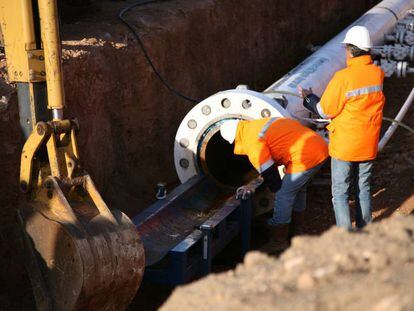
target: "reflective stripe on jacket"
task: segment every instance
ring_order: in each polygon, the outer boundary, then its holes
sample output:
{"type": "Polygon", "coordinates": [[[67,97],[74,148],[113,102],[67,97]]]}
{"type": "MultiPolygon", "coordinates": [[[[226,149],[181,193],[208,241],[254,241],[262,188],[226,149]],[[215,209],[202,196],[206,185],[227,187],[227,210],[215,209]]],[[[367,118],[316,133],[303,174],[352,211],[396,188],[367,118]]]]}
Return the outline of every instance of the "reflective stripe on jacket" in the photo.
{"type": "Polygon", "coordinates": [[[384,75],[383,71],[377,66],[373,64],[371,56],[366,55],[349,59],[347,62],[348,67],[336,73],[328,85],[320,101],[320,107],[323,113],[333,120],[327,127],[330,132],[329,154],[333,157],[345,161],[365,161],[374,159],[376,156],[380,130],[382,121],[382,112],[385,100],[382,90],[384,75]]]}
{"type": "Polygon", "coordinates": [[[323,138],[310,129],[305,127],[295,120],[280,118],[266,118],[258,120],[242,121],[239,122],[236,135],[234,153],[240,155],[247,155],[253,166],[261,173],[274,164],[279,165],[285,165],[287,173],[296,173],[305,171],[314,167],[323,162],[328,156],[328,148],[323,138]]]}

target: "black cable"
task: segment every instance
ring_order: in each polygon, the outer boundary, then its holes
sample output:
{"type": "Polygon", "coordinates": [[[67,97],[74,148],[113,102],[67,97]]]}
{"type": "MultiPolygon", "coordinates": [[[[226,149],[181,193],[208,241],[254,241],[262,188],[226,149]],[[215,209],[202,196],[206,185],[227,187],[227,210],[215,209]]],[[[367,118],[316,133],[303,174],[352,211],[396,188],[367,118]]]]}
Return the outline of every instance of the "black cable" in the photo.
{"type": "Polygon", "coordinates": [[[188,101],[196,104],[201,101],[189,97],[183,94],[170,85],[159,72],[156,68],[148,54],[147,50],[141,39],[139,35],[132,25],[124,19],[124,14],[133,8],[138,6],[147,4],[151,3],[160,2],[161,0],[146,0],[140,1],[129,6],[124,9],[120,12],[118,16],[121,21],[131,30],[135,37],[148,63],[158,78],[164,85],[168,90],[177,96],[182,98],[188,101]]]}

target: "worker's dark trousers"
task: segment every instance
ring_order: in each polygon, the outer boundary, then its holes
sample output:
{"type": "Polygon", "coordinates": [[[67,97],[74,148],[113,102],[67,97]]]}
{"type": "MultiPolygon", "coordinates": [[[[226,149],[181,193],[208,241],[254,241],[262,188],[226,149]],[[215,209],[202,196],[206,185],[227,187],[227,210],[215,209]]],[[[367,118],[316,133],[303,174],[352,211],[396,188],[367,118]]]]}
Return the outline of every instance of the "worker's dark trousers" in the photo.
{"type": "Polygon", "coordinates": [[[367,223],[371,222],[371,199],[370,195],[371,191],[371,178],[373,161],[357,162],[349,162],[333,158],[331,160],[332,188],[333,203],[336,221],[337,226],[350,230],[352,227],[349,206],[349,194],[351,182],[351,178],[354,178],[356,202],[356,226],[360,228],[364,227],[367,223]]]}

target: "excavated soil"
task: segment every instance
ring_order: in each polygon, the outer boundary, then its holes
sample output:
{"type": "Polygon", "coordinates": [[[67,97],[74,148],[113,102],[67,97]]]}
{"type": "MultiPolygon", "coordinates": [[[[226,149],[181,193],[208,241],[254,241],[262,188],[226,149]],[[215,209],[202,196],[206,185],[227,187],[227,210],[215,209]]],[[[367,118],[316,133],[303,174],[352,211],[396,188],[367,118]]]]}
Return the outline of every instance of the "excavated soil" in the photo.
{"type": "MultiPolygon", "coordinates": [[[[173,164],[173,147],[175,131],[192,104],[174,95],[163,86],[149,67],[131,32],[117,18],[118,11],[135,1],[85,1],[93,4],[85,6],[62,5],[63,68],[67,107],[66,117],[78,117],[82,129],[78,138],[83,164],[91,174],[108,205],[122,210],[132,217],[154,200],[154,185],[161,180],[171,185],[178,183],[173,164]]],[[[136,8],[126,15],[140,34],[156,67],[174,87],[190,97],[202,99],[218,91],[234,87],[239,84],[249,84],[253,89],[262,90],[308,55],[306,46],[322,44],[363,13],[374,1],[317,0],[313,1],[231,0],[181,0],[165,1],[136,8]]],[[[20,133],[15,89],[5,82],[5,61],[2,55],[0,66],[0,266],[0,309],[33,309],[30,285],[18,255],[15,210],[20,200],[18,190],[19,159],[24,140],[20,133]]],[[[397,137],[378,160],[375,182],[375,217],[386,218],[397,210],[407,214],[412,211],[412,178],[414,174],[413,137],[398,129],[397,137]]],[[[306,233],[319,234],[334,223],[327,187],[315,187],[310,191],[306,233]]],[[[393,116],[413,84],[413,79],[391,81],[386,87],[388,116],[393,116]]],[[[413,109],[406,122],[414,126],[413,109]]],[[[143,306],[138,296],[133,309],[143,306]]],[[[166,297],[164,290],[160,295],[166,297]]]]}
{"type": "Polygon", "coordinates": [[[378,311],[401,310],[411,310],[414,306],[414,296],[412,292],[414,284],[414,216],[392,218],[369,226],[361,233],[350,233],[334,227],[319,237],[299,237],[294,239],[291,247],[277,260],[259,252],[251,252],[245,257],[244,262],[234,270],[218,275],[211,275],[201,281],[176,289],[169,300],[159,310],[227,310],[372,310],[378,311]]]}

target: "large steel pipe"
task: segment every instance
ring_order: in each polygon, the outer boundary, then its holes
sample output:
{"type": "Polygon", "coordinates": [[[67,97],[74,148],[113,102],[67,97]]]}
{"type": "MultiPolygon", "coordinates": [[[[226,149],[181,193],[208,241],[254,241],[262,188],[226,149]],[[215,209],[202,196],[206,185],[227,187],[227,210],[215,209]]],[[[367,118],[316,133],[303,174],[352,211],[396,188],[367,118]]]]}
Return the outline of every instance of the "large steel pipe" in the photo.
{"type": "Polygon", "coordinates": [[[408,10],[414,8],[414,0],[385,0],[370,10],[282,78],[273,84],[262,93],[240,88],[217,93],[209,97],[198,104],[188,113],[181,123],[176,134],[174,152],[175,165],[178,176],[183,183],[195,175],[208,175],[221,184],[235,186],[245,183],[246,179],[255,174],[252,168],[246,162],[246,158],[233,156],[231,150],[220,137],[218,129],[222,121],[228,119],[255,119],[269,116],[276,117],[280,116],[300,119],[306,124],[303,118],[309,117],[309,112],[303,107],[301,99],[291,94],[297,93],[297,85],[312,87],[316,94],[321,95],[335,72],[345,67],[346,63],[345,52],[341,43],[345,36],[347,30],[354,25],[359,25],[367,27],[371,34],[374,45],[382,45],[386,34],[390,33],[397,21],[405,16],[408,10]],[[281,95],[285,95],[285,99],[280,99],[281,95]],[[236,171],[231,168],[236,167],[240,168],[236,171]]]}

